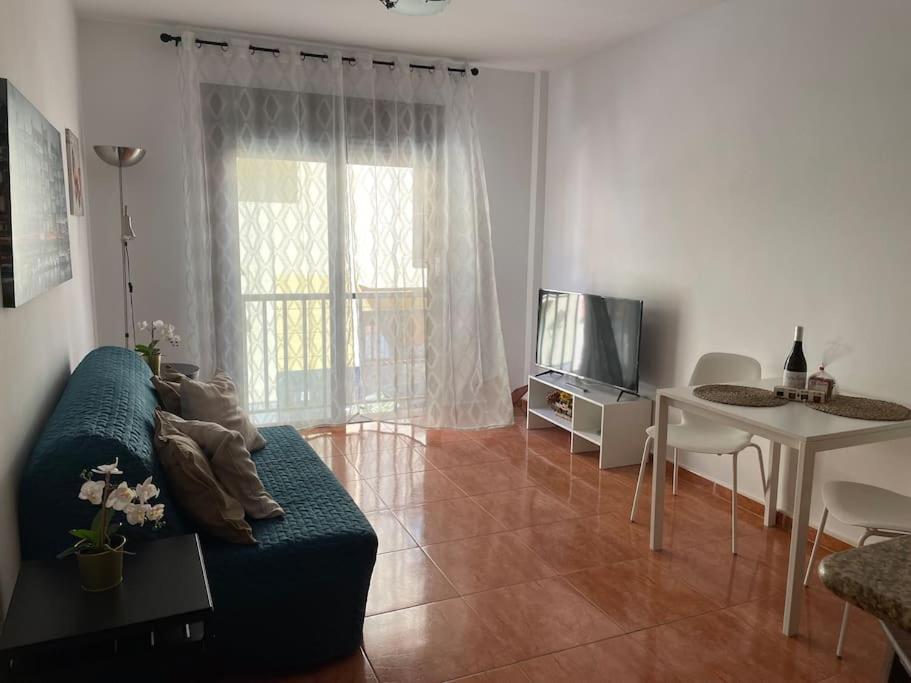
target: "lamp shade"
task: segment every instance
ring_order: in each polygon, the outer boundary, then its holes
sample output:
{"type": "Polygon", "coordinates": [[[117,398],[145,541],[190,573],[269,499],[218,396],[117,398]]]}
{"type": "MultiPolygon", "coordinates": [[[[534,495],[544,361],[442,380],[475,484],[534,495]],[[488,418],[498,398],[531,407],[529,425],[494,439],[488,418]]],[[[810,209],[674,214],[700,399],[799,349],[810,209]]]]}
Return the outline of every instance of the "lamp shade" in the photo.
{"type": "Polygon", "coordinates": [[[144,148],[138,147],[95,145],[94,150],[98,157],[107,163],[113,166],[123,168],[134,166],[140,162],[144,157],[146,152],[144,148]]]}

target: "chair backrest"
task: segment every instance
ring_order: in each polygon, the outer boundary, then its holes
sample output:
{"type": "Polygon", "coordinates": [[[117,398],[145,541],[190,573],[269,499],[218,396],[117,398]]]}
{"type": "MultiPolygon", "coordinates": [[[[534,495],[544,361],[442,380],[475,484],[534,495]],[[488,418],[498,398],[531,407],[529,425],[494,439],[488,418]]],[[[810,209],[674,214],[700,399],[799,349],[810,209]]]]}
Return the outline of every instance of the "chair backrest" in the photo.
{"type": "MultiPolygon", "coordinates": [[[[689,385],[694,386],[713,383],[744,382],[754,382],[761,379],[761,365],[756,359],[743,355],[718,352],[709,352],[699,358],[690,379],[689,385]]],[[[711,422],[709,419],[683,413],[683,422],[691,424],[698,422],[711,422]]]]}

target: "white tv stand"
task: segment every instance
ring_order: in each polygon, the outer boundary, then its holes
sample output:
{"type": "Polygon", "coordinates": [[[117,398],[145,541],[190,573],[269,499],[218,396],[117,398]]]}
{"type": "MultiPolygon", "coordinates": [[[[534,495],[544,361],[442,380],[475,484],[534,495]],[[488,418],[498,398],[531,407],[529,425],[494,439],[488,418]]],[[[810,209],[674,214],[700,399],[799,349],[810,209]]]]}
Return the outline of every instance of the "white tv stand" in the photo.
{"type": "Polygon", "coordinates": [[[600,468],[604,469],[640,463],[646,430],[652,423],[652,404],[651,400],[602,385],[559,374],[555,372],[537,376],[529,376],[527,428],[531,430],[556,426],[571,432],[571,453],[577,453],[598,451],[600,468]],[[557,414],[547,403],[546,398],[554,389],[573,395],[573,415],[572,420],[557,414]]]}

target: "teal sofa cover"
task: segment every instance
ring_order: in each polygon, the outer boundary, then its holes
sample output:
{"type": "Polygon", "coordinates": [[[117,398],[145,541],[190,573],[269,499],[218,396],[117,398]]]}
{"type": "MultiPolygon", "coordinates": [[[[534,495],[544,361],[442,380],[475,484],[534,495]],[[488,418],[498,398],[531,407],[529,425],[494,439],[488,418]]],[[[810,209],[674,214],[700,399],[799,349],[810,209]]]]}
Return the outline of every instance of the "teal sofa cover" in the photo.
{"type": "Polygon", "coordinates": [[[141,555],[141,539],[196,531],[201,537],[215,611],[210,632],[212,645],[221,657],[255,665],[307,667],[349,654],[360,645],[368,589],[376,556],[377,538],[369,522],[307,442],[291,427],[262,428],[268,446],[253,455],[264,486],[286,510],[285,518],[250,521],[259,544],[247,546],[229,544],[199,532],[168,493],[168,484],[153,452],[154,411],[158,403],[147,365],[134,353],[118,347],[103,347],[88,354],[72,374],[25,467],[20,488],[20,534],[23,559],[52,558],[71,542],[66,529],[89,524],[95,509],[77,498],[81,470],[118,458],[126,481],[132,484],[152,475],[161,490],[160,501],[166,504],[165,527],[157,531],[147,527],[128,527],[129,545],[141,555]]]}

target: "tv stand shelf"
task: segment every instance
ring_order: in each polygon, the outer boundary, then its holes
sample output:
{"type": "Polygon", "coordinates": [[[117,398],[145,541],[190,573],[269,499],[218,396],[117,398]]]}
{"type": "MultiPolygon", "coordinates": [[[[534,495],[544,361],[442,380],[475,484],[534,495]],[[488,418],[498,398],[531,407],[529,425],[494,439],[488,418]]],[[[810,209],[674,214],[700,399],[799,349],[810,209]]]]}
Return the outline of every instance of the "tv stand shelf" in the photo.
{"type": "Polygon", "coordinates": [[[555,426],[571,433],[571,453],[599,452],[599,466],[603,469],[640,463],[646,428],[652,424],[652,404],[650,400],[609,387],[554,373],[529,377],[527,428],[531,430],[555,426]],[[565,392],[573,396],[573,416],[571,420],[555,412],[548,404],[546,398],[554,389],[565,392]]]}

